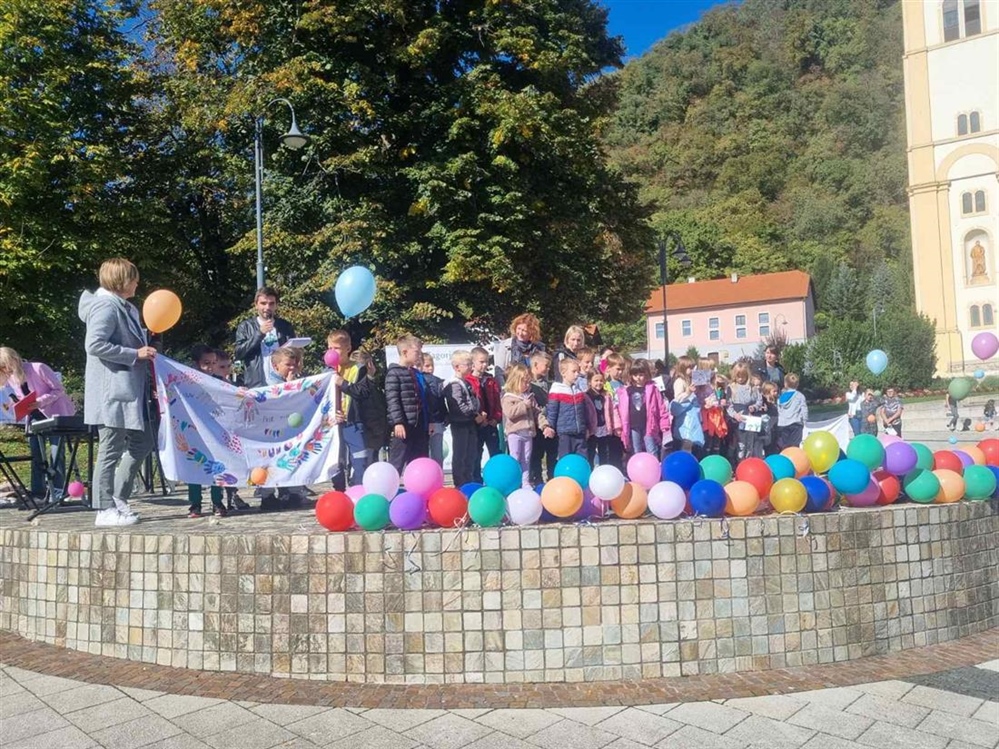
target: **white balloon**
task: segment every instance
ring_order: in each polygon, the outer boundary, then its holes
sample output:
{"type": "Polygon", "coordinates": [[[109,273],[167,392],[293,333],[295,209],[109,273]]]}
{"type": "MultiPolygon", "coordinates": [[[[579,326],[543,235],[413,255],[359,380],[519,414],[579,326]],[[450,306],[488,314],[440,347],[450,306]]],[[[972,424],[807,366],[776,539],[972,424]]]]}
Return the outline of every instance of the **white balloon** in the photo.
{"type": "Polygon", "coordinates": [[[674,482],[663,481],[654,485],[648,493],[648,509],[659,519],[672,519],[678,517],[685,509],[687,500],[686,495],[682,487],[674,482]]]}
{"type": "Polygon", "coordinates": [[[613,500],[621,494],[624,489],[626,482],[625,475],[617,468],[610,465],[602,465],[594,469],[590,475],[589,484],[590,491],[598,498],[605,501],[613,500]]]}
{"type": "Polygon", "coordinates": [[[532,489],[526,488],[521,488],[508,495],[507,500],[508,515],[512,523],[519,525],[528,525],[537,523],[541,516],[543,508],[540,495],[532,489]]]}
{"type": "Polygon", "coordinates": [[[399,487],[400,477],[394,466],[387,462],[380,461],[369,465],[364,473],[362,483],[366,493],[380,495],[391,500],[395,497],[399,487]]]}

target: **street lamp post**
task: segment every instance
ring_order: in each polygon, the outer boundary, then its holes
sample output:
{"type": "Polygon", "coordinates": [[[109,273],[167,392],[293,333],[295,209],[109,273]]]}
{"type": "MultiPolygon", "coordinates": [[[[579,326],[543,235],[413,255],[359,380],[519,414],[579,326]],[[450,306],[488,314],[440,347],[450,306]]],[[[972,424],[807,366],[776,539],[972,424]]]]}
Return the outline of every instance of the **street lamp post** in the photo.
{"type": "Polygon", "coordinates": [[[264,112],[275,103],[283,103],[289,108],[291,115],[291,125],[287,133],[281,136],[282,143],[293,150],[297,150],[305,146],[309,141],[309,137],[301,132],[297,124],[294,110],[290,102],[283,98],[278,98],[271,101],[264,107],[264,111],[255,118],[255,191],[256,215],[257,265],[256,264],[257,289],[265,286],[265,269],[263,251],[263,183],[264,161],[263,138],[264,112]]]}
{"type": "Polygon", "coordinates": [[[674,256],[683,267],[689,267],[691,261],[678,232],[673,231],[665,234],[657,243],[662,299],[662,321],[664,340],[664,364],[667,370],[669,369],[669,340],[667,320],[667,293],[666,288],[668,280],[668,272],[667,263],[670,255],[674,256]],[[670,242],[674,248],[670,253],[670,242]]]}

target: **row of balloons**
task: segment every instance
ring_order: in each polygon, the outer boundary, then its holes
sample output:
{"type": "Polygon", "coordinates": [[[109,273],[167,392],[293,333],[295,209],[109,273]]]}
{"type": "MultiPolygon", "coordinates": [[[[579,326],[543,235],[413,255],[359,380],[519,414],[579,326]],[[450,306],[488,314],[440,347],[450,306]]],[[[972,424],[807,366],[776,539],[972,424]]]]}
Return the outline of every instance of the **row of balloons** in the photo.
{"type": "Polygon", "coordinates": [[[831,432],[812,432],[801,447],[791,447],[774,456],[741,460],[734,469],[725,458],[713,454],[699,461],[687,452],[672,453],[660,461],[645,452],[630,457],[625,472],[608,465],[592,468],[580,455],[567,455],[557,462],[552,480],[535,488],[522,487],[520,465],[509,455],[492,456],[483,469],[483,484],[472,483],[458,488],[444,487],[444,474],[437,462],[423,457],[407,465],[402,478],[391,464],[378,461],[367,468],[360,485],[324,494],[316,504],[317,521],[331,531],[380,530],[391,525],[403,530],[415,530],[430,524],[451,528],[471,521],[486,528],[500,525],[506,520],[516,525],[529,525],[544,519],[596,520],[611,514],[631,520],[650,512],[659,519],[674,519],[683,514],[719,517],[723,515],[744,516],[771,509],[779,512],[822,511],[834,508],[838,495],[850,506],[860,507],[894,503],[904,492],[914,502],[953,502],[965,498],[982,501],[995,493],[999,482],[999,439],[984,440],[961,451],[930,452],[927,447],[887,436],[857,435],[843,454],[831,432]]]}

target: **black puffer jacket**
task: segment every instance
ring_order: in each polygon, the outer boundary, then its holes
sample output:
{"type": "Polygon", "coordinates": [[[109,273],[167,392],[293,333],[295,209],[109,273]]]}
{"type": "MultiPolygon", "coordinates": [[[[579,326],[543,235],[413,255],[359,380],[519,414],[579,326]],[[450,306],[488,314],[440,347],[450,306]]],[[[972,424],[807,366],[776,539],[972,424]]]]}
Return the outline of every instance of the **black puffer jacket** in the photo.
{"type": "Polygon", "coordinates": [[[422,408],[414,373],[410,368],[395,364],[391,364],[387,370],[385,380],[385,395],[389,428],[393,428],[398,425],[413,427],[420,425],[424,419],[422,408]]]}

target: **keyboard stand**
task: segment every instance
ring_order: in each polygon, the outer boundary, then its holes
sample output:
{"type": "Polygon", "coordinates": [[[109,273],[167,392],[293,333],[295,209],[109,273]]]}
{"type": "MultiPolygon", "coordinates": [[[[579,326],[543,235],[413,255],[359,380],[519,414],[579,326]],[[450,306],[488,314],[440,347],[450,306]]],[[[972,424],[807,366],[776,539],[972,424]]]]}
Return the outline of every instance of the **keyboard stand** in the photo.
{"type": "Polygon", "coordinates": [[[30,455],[7,456],[0,447],[0,476],[6,482],[10,484],[14,492],[17,502],[21,509],[30,510],[37,510],[39,505],[36,499],[32,496],[15,469],[14,463],[24,462],[31,463],[32,459],[30,455]]]}
{"type": "Polygon", "coordinates": [[[93,474],[93,448],[94,436],[93,431],[89,426],[86,432],[74,431],[70,433],[60,433],[55,431],[39,436],[46,438],[59,437],[64,443],[59,449],[69,449],[69,455],[66,466],[61,496],[56,500],[54,489],[54,471],[48,464],[48,450],[43,448],[43,459],[45,463],[45,471],[47,489],[44,504],[40,505],[34,504],[33,511],[27,518],[29,522],[36,517],[63,505],[70,498],[68,494],[68,487],[73,477],[81,480],[78,462],[79,448],[84,441],[87,445],[88,475],[88,481],[84,482],[89,492],[94,483],[93,474]]]}

